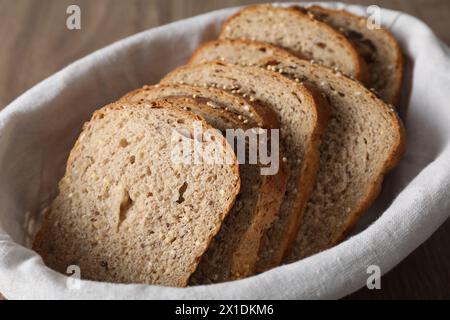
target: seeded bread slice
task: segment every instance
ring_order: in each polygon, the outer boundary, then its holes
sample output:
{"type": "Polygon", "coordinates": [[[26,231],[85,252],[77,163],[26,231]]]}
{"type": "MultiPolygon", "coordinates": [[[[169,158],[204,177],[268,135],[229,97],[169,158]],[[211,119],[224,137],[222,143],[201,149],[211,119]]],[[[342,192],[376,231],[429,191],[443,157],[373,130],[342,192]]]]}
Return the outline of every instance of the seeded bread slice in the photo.
{"type": "MultiPolygon", "coordinates": [[[[283,160],[287,162],[290,173],[287,190],[285,194],[278,218],[274,224],[279,231],[273,237],[269,248],[263,248],[271,251],[273,265],[279,264],[285,251],[289,244],[289,240],[293,239],[298,230],[298,220],[302,213],[314,185],[319,159],[318,149],[321,135],[325,129],[328,115],[328,106],[319,95],[303,86],[280,75],[257,67],[243,67],[215,62],[180,67],[165,77],[161,82],[165,84],[170,83],[184,83],[196,85],[219,87],[225,86],[234,92],[250,96],[268,106],[279,114],[281,126],[281,146],[287,156],[283,160]]],[[[263,235],[264,239],[269,236],[267,232],[263,235]]]]}
{"type": "Polygon", "coordinates": [[[197,64],[214,61],[230,62],[244,66],[251,65],[255,65],[255,61],[259,61],[264,59],[271,58],[281,59],[288,55],[293,55],[290,51],[275,45],[271,45],[265,42],[256,41],[241,39],[223,39],[219,40],[214,40],[204,43],[196,49],[187,64],[197,64]]]}
{"type": "MultiPolygon", "coordinates": [[[[201,284],[226,281],[248,276],[254,274],[262,235],[272,224],[278,213],[287,183],[288,172],[285,165],[280,163],[281,168],[276,175],[261,175],[260,166],[246,163],[240,165],[241,181],[241,189],[236,203],[222,226],[221,230],[203,257],[196,271],[191,279],[191,284],[201,284]]],[[[155,99],[172,96],[165,100],[175,105],[182,105],[194,113],[202,117],[213,126],[223,132],[228,129],[251,129],[260,126],[267,127],[268,123],[258,123],[257,119],[261,118],[258,113],[263,107],[259,106],[257,110],[253,108],[251,103],[242,98],[218,89],[194,87],[186,85],[155,85],[136,90],[126,95],[123,99],[140,103],[146,103],[155,99]],[[195,98],[174,98],[175,95],[184,96],[195,96],[195,98]]],[[[262,114],[270,115],[272,111],[266,111],[262,114]]],[[[270,121],[275,122],[270,117],[270,121]]]]}
{"type": "MultiPolygon", "coordinates": [[[[191,60],[195,61],[197,56],[206,59],[215,59],[219,56],[224,56],[227,61],[237,63],[244,61],[248,64],[255,64],[283,74],[298,81],[303,81],[319,88],[326,95],[331,107],[331,119],[320,149],[320,168],[317,182],[300,225],[300,231],[286,261],[294,261],[325,249],[337,243],[345,237],[360,216],[371,204],[379,192],[384,174],[398,162],[405,149],[405,137],[403,127],[392,106],[387,105],[359,83],[331,70],[298,58],[288,52],[269,45],[247,41],[222,41],[203,46],[191,60]],[[267,52],[275,52],[274,57],[260,60],[257,53],[263,48],[267,52]],[[245,49],[246,54],[242,55],[245,49]]],[[[266,259],[263,253],[262,262],[266,259]]]]}
{"type": "Polygon", "coordinates": [[[338,30],[346,36],[353,44],[368,66],[369,76],[369,84],[383,100],[394,105],[398,105],[400,99],[400,95],[403,69],[403,56],[399,44],[389,31],[383,28],[369,29],[367,19],[350,13],[344,10],[337,10],[329,9],[318,6],[312,6],[307,9],[315,18],[330,25],[338,30]]]}
{"type": "Polygon", "coordinates": [[[310,17],[298,7],[284,8],[266,4],[246,7],[231,17],[225,22],[219,39],[245,39],[265,42],[282,47],[304,58],[312,60],[331,68],[336,68],[348,75],[365,83],[367,79],[367,67],[351,43],[341,34],[328,25],[310,17]]]}
{"type": "Polygon", "coordinates": [[[90,122],[86,123],[82,132],[70,154],[65,174],[59,184],[59,194],[53,202],[34,243],[34,248],[42,257],[47,266],[65,274],[68,265],[80,266],[81,278],[109,282],[155,284],[171,286],[185,286],[210,242],[219,230],[223,220],[230,210],[239,191],[240,183],[237,160],[231,147],[219,132],[211,131],[201,144],[209,150],[220,152],[228,162],[220,165],[203,163],[195,164],[179,164],[172,161],[172,149],[177,142],[172,139],[175,132],[182,133],[188,140],[193,137],[194,124],[199,123],[205,128],[213,130],[203,119],[179,108],[173,108],[162,103],[143,105],[121,102],[108,106],[95,112],[90,122]]]}
{"type": "Polygon", "coordinates": [[[186,96],[194,98],[202,98],[208,100],[212,108],[226,109],[228,111],[239,114],[249,120],[252,126],[257,126],[265,128],[279,128],[279,120],[277,114],[270,108],[254,101],[240,97],[225,91],[227,88],[218,89],[214,88],[195,87],[195,86],[179,84],[173,84],[169,85],[164,85],[144,86],[143,88],[135,90],[126,95],[121,99],[137,102],[153,99],[156,97],[179,96],[186,96]]]}

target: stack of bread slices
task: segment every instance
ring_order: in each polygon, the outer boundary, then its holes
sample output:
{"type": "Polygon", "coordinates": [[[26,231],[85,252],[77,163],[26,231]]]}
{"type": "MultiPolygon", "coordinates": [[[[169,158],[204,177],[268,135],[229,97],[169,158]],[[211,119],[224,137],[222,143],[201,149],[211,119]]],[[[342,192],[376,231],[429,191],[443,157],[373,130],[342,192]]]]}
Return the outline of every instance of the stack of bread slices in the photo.
{"type": "MultiPolygon", "coordinates": [[[[399,103],[403,64],[400,48],[393,36],[383,28],[371,28],[365,18],[345,12],[315,6],[306,8],[258,5],[245,8],[227,19],[218,39],[201,45],[187,63],[165,76],[158,85],[145,86],[96,111],[84,128],[69,156],[65,174],[59,184],[59,193],[45,214],[43,224],[35,239],[34,247],[48,266],[62,273],[71,265],[79,265],[82,279],[113,282],[154,284],[179,287],[235,280],[257,274],[285,263],[291,263],[329,248],[342,241],[379,193],[384,175],[399,162],[405,147],[405,133],[395,107],[399,103]],[[279,165],[269,174],[261,174],[268,164],[261,161],[240,160],[234,143],[225,137],[228,131],[265,130],[270,138],[268,144],[279,165]],[[181,152],[182,161],[173,156],[179,142],[200,146],[203,160],[219,154],[222,161],[192,161],[196,149],[181,152]],[[197,129],[199,123],[203,129],[200,137],[197,129]]],[[[248,140],[243,153],[251,153],[248,140]]]]}

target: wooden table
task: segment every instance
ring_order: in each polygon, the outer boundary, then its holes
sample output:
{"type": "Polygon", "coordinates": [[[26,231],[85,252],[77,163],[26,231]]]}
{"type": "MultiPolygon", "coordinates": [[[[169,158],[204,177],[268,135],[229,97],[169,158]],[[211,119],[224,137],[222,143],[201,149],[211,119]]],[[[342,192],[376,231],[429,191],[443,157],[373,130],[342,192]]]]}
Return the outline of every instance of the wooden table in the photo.
{"type": "MultiPolygon", "coordinates": [[[[0,110],[16,97],[37,83],[73,61],[116,40],[126,37],[140,31],[176,20],[221,8],[259,2],[252,0],[147,0],[98,0],[94,1],[82,0],[0,0],[0,38],[2,42],[0,53],[0,110]],[[69,31],[66,27],[66,8],[71,4],[80,5],[82,16],[82,31],[69,31]]],[[[363,289],[348,297],[354,299],[428,298],[450,298],[450,221],[447,221],[433,236],[393,270],[382,278],[382,290],[374,291],[363,289]]],[[[442,40],[450,44],[450,0],[362,0],[346,2],[369,5],[377,4],[383,7],[401,10],[416,16],[430,25],[442,40]]]]}

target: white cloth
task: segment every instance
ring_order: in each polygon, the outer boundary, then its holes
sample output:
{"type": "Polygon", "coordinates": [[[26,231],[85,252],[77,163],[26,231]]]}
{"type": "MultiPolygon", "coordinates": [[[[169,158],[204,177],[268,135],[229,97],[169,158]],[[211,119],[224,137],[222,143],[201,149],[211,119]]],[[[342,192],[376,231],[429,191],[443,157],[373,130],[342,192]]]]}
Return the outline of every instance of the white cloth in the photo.
{"type": "MultiPolygon", "coordinates": [[[[145,285],[127,285],[82,281],[80,289],[68,289],[65,276],[46,268],[39,256],[30,249],[30,236],[35,230],[35,219],[43,202],[55,192],[56,184],[63,172],[66,157],[80,130],[82,124],[95,109],[144,84],[155,83],[165,74],[184,62],[200,42],[215,38],[224,19],[237,9],[233,8],[217,11],[149,30],[115,43],[72,64],[34,87],[13,102],[0,113],[0,291],[9,299],[40,298],[71,299],[179,299],[213,298],[235,299],[304,298],[321,299],[340,298],[366,285],[368,265],[378,265],[385,274],[428,238],[446,219],[450,214],[450,64],[448,47],[441,43],[426,25],[412,16],[389,10],[382,10],[381,17],[383,25],[390,29],[399,40],[407,58],[407,67],[403,98],[408,108],[403,114],[408,134],[408,149],[401,163],[386,179],[382,193],[359,225],[358,232],[346,241],[333,248],[293,264],[282,266],[260,275],[239,281],[221,284],[180,289],[145,285]]],[[[340,4],[331,4],[336,7],[346,7],[355,13],[364,14],[365,8],[340,4]]]]}

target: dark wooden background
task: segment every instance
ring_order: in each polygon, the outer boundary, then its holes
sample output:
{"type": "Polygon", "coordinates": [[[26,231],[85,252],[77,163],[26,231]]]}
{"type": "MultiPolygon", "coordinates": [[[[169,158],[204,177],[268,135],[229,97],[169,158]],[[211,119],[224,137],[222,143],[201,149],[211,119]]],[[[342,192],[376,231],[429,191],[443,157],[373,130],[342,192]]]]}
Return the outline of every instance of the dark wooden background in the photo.
{"type": "MultiPolygon", "coordinates": [[[[49,76],[71,62],[95,50],[103,47],[117,40],[149,28],[216,9],[259,2],[254,0],[98,0],[0,0],[0,110],[15,98],[38,82],[49,76]],[[76,4],[81,7],[82,21],[82,31],[69,31],[66,27],[66,7],[71,4],[76,4]]],[[[393,270],[383,277],[381,290],[363,289],[347,297],[353,299],[450,299],[450,221],[447,221],[433,236],[393,270]]],[[[403,11],[416,16],[429,24],[442,40],[450,45],[450,0],[362,0],[345,2],[367,5],[376,4],[384,7],[403,11]]]]}

